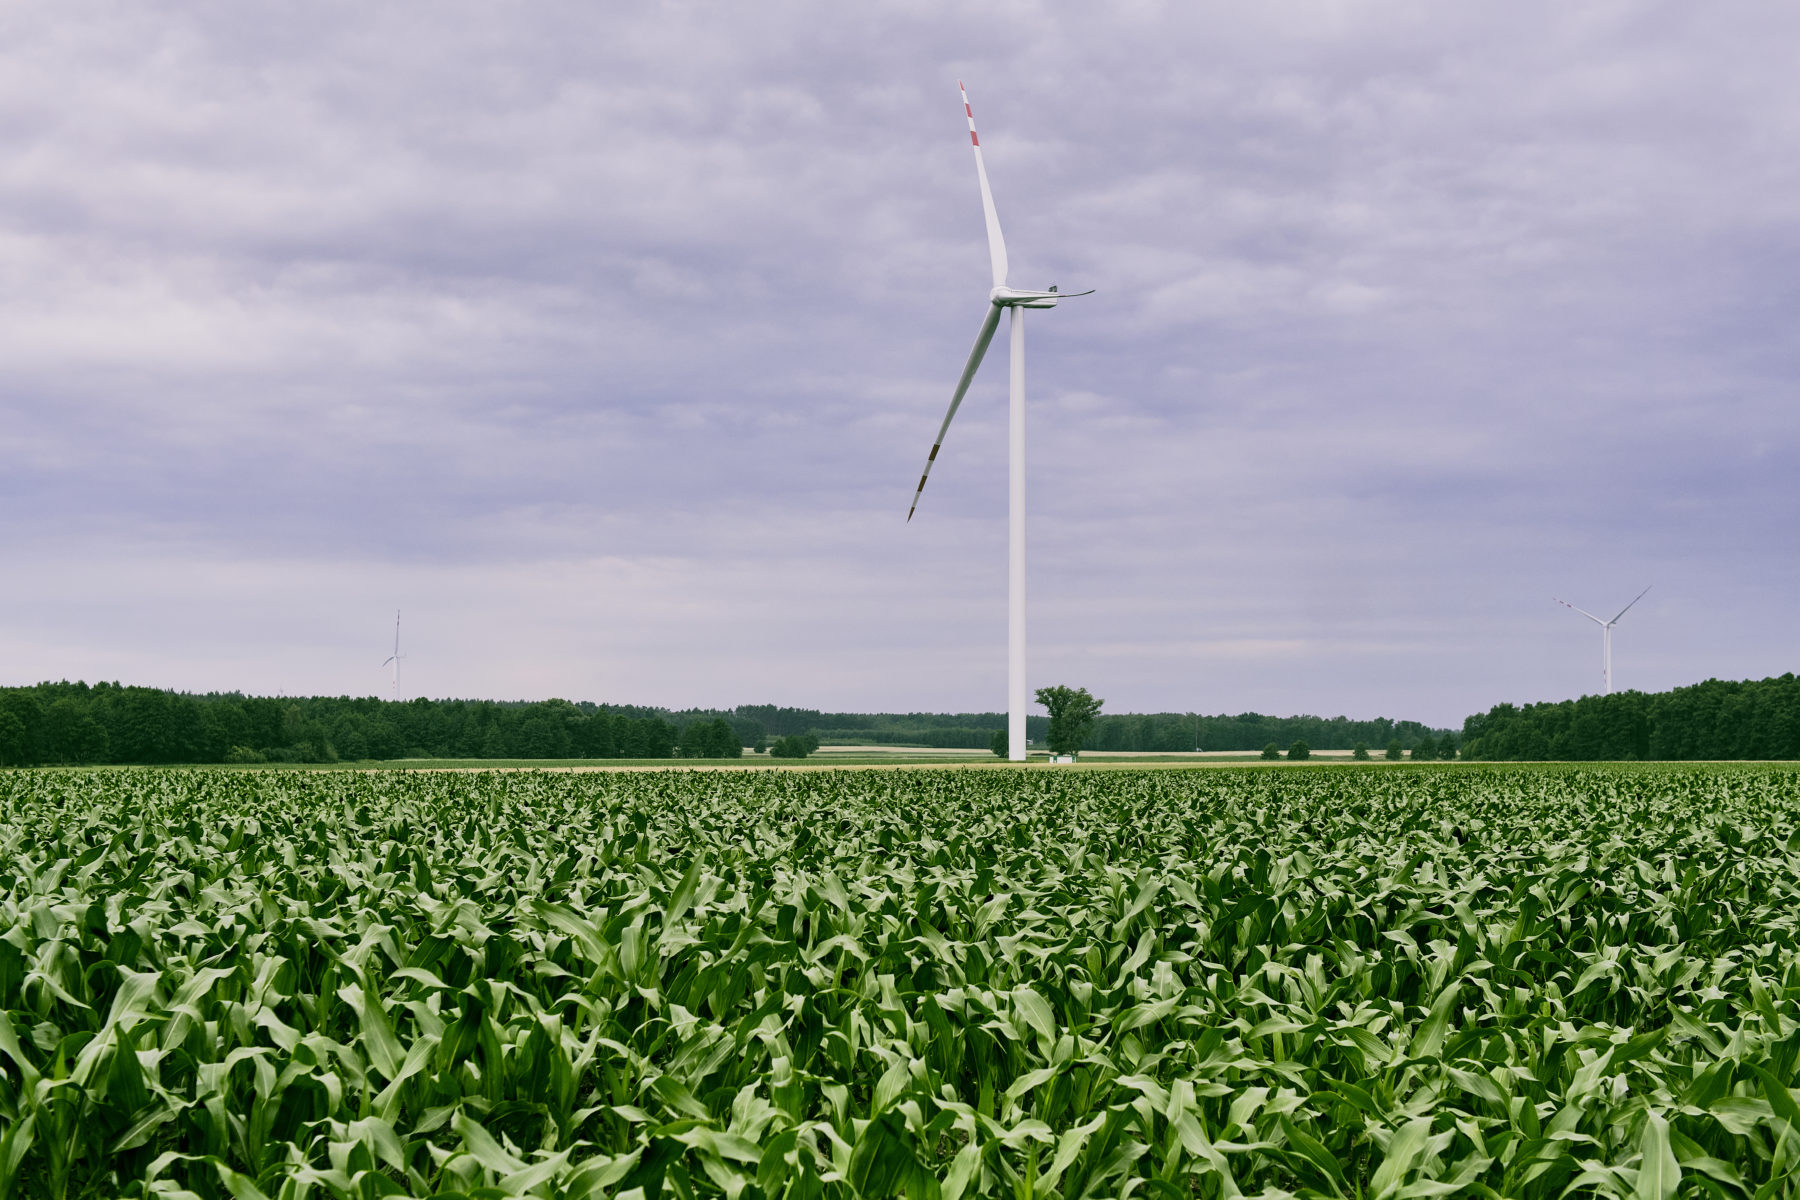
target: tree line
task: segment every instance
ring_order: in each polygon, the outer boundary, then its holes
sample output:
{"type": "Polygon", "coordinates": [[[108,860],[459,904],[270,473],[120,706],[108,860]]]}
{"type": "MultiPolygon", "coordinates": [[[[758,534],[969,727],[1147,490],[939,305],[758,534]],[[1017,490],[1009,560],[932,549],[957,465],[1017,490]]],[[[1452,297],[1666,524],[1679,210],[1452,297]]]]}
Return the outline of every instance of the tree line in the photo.
{"type": "Polygon", "coordinates": [[[1800,759],[1800,679],[1791,673],[1758,681],[1709,681],[1660,693],[1624,692],[1521,706],[1504,703],[1464,721],[1464,757],[1491,760],[1628,760],[1800,759]]]}
{"type": "Polygon", "coordinates": [[[318,762],[418,757],[504,759],[721,757],[741,755],[744,744],[730,721],[698,717],[680,723],[644,710],[616,711],[608,707],[557,700],[529,703],[421,699],[398,703],[366,697],[252,697],[234,693],[186,694],[151,688],[63,682],[0,690],[0,765],[129,763],[318,762]]]}
{"type": "MultiPolygon", "coordinates": [[[[819,747],[821,731],[859,741],[907,741],[930,746],[982,748],[1005,714],[845,714],[763,705],[684,710],[552,700],[533,702],[416,699],[399,703],[372,697],[255,697],[237,693],[182,693],[153,688],[64,682],[0,689],[0,766],[51,764],[296,763],[433,758],[503,759],[730,758],[770,749],[778,757],[802,757],[819,747]]],[[[1048,718],[1034,718],[1040,736],[1048,718]]]]}
{"type": "MultiPolygon", "coordinates": [[[[822,741],[879,742],[985,750],[1006,722],[1006,713],[841,713],[767,705],[681,710],[565,701],[413,700],[398,703],[373,697],[255,697],[237,693],[183,693],[153,688],[64,682],[0,689],[0,765],[354,761],[411,758],[513,759],[731,757],[781,744],[784,753],[822,741]]],[[[1379,746],[1397,737],[1409,748],[1432,733],[1420,723],[1308,717],[1278,718],[1247,714],[1197,718],[1185,714],[1101,715],[1085,738],[1088,748],[1148,752],[1195,749],[1246,750],[1303,739],[1316,748],[1347,749],[1360,740],[1379,746]]],[[[1049,731],[1048,716],[1031,715],[1027,735],[1041,745],[1049,731]]]]}
{"type": "MultiPolygon", "coordinates": [[[[985,748],[993,730],[1006,728],[1008,718],[1005,712],[925,713],[869,713],[835,712],[769,705],[740,705],[729,712],[733,720],[754,721],[771,738],[815,733],[839,741],[881,741],[905,744],[975,748],[985,748]]],[[[1031,714],[1028,718],[1028,737],[1040,741],[1047,732],[1049,717],[1031,714]]],[[[714,710],[688,710],[711,715],[714,710]]]]}
{"type": "MultiPolygon", "coordinates": [[[[1407,753],[1429,739],[1435,744],[1453,733],[1416,722],[1378,718],[1356,722],[1345,717],[1292,716],[1277,717],[1250,712],[1212,716],[1176,713],[1098,715],[1084,737],[1084,749],[1150,753],[1203,750],[1255,752],[1271,741],[1285,745],[1301,739],[1316,749],[1349,750],[1359,743],[1380,747],[1397,740],[1407,753]]],[[[1005,731],[1008,717],[1004,712],[948,714],[856,714],[742,705],[733,715],[754,717],[773,734],[814,732],[842,741],[976,749],[991,747],[995,731],[1005,731]]],[[[1027,717],[1027,737],[1034,743],[1045,744],[1050,732],[1050,717],[1034,714],[1027,717]]]]}
{"type": "Polygon", "coordinates": [[[1086,749],[1156,752],[1204,750],[1257,752],[1272,742],[1279,746],[1302,741],[1313,749],[1351,750],[1358,744],[1382,746],[1397,740],[1405,751],[1445,733],[1415,721],[1396,721],[1386,718],[1357,721],[1342,716],[1327,718],[1307,715],[1276,717],[1248,712],[1239,714],[1210,716],[1175,713],[1101,715],[1097,718],[1086,740],[1086,749]]]}

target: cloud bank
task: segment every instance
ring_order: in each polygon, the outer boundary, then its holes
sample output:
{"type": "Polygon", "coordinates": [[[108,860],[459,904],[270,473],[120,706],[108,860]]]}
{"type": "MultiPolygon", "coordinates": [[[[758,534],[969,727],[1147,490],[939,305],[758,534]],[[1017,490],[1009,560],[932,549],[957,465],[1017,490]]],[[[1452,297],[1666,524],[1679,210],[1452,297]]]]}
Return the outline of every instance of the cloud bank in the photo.
{"type": "Polygon", "coordinates": [[[61,6],[0,15],[0,543],[0,683],[67,677],[260,692],[379,692],[393,609],[405,611],[409,688],[426,694],[897,709],[1000,708],[1004,694],[1004,358],[989,362],[952,430],[916,521],[902,523],[911,488],[983,309],[987,258],[955,80],[969,84],[1018,285],[1099,289],[1030,324],[1031,682],[1084,684],[1118,710],[1306,711],[1451,722],[1486,706],[1597,690],[1599,635],[1550,597],[1609,612],[1655,582],[1615,637],[1618,683],[1643,689],[1792,670],[1800,427],[1794,394],[1800,87],[1788,58],[1800,18],[1751,5],[1529,5],[1486,11],[1316,2],[1270,11],[1166,5],[837,8],[657,6],[623,18],[581,6],[324,6],[278,17],[229,5],[61,6]]]}

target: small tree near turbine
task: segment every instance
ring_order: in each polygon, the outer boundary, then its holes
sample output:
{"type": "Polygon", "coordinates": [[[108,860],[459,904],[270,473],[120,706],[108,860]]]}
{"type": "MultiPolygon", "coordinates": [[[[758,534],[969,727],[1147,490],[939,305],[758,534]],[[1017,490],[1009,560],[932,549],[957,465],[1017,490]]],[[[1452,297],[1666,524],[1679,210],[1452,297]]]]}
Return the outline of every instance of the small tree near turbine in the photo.
{"type": "Polygon", "coordinates": [[[1035,700],[1049,711],[1050,722],[1046,740],[1051,754],[1078,754],[1103,704],[1103,700],[1095,698],[1084,688],[1075,688],[1060,685],[1037,689],[1035,700]]]}
{"type": "Polygon", "coordinates": [[[776,739],[769,752],[772,758],[781,758],[802,759],[818,748],[819,742],[816,734],[809,732],[805,734],[784,736],[776,739]]]}

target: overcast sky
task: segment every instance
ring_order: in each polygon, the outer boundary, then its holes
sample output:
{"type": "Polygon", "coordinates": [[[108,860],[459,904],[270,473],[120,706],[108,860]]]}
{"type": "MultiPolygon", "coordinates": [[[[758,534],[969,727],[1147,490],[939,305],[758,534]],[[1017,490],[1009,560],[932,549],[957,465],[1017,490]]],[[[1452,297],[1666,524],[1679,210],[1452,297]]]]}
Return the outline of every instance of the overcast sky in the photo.
{"type": "Polygon", "coordinates": [[[1799,573],[1800,11],[1762,5],[1317,3],[1270,5],[657,5],[623,19],[583,5],[14,5],[0,11],[0,685],[64,678],[270,693],[380,693],[396,609],[404,610],[404,694],[895,710],[1001,709],[1005,666],[1005,352],[992,355],[960,413],[911,525],[905,508],[984,307],[989,268],[957,79],[968,85],[1018,286],[1098,289],[1029,323],[1030,683],[1086,685],[1112,709],[1383,715],[1449,724],[1499,701],[1559,699],[1599,690],[1599,631],[1551,597],[1610,614],[1654,583],[1614,636],[1617,684],[1647,689],[1794,670],[1799,573]]]}

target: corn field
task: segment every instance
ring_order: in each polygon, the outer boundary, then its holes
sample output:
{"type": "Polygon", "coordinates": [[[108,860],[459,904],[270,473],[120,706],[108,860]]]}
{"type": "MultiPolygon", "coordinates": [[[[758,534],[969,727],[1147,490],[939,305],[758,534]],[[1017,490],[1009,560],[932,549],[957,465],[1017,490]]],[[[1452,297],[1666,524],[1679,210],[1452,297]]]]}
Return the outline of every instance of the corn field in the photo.
{"type": "Polygon", "coordinates": [[[1791,1196],[1800,1193],[1800,895],[1800,774],[1789,768],[1330,768],[1173,771],[911,771],[586,774],[235,773],[215,771],[0,772],[0,1197],[733,1197],[1086,1197],[1791,1196]]]}

